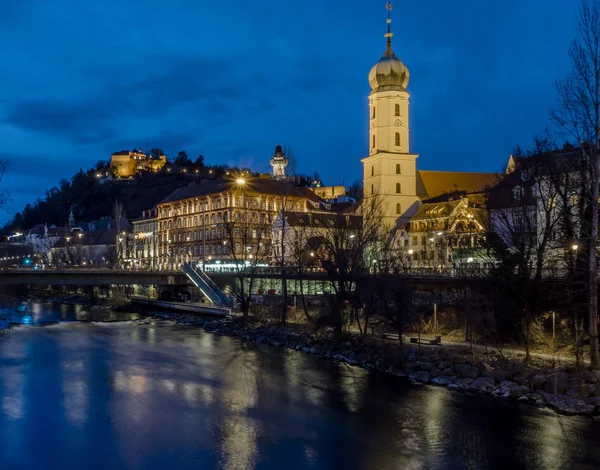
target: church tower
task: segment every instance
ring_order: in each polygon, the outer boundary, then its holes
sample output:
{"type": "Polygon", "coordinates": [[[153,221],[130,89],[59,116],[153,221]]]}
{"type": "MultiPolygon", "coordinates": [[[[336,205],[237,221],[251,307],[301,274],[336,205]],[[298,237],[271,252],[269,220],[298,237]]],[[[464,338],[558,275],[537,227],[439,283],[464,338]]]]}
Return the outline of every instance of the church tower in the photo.
{"type": "Polygon", "coordinates": [[[409,82],[409,71],[402,61],[397,58],[392,49],[391,16],[391,4],[387,3],[387,43],[385,52],[381,58],[372,68],[369,74],[369,82],[372,90],[369,96],[369,156],[363,159],[363,180],[365,201],[372,197],[381,197],[383,202],[384,224],[393,227],[405,222],[416,213],[420,204],[416,191],[416,155],[410,153],[409,118],[409,94],[406,89],[409,82]]]}

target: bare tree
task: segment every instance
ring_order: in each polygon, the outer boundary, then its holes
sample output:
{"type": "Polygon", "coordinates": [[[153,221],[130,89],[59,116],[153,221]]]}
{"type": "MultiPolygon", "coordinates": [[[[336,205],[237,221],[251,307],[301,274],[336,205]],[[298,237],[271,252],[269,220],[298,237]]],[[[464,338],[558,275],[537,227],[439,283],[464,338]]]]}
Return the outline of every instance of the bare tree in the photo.
{"type": "Polygon", "coordinates": [[[240,199],[240,205],[233,208],[224,224],[225,232],[224,251],[227,256],[234,266],[234,274],[238,282],[237,288],[239,292],[234,292],[240,303],[244,321],[248,320],[252,297],[252,292],[258,269],[262,265],[268,263],[271,253],[271,240],[270,236],[271,226],[270,215],[266,207],[261,206],[258,198],[244,194],[241,192],[235,197],[240,199]]]}
{"type": "Polygon", "coordinates": [[[596,369],[600,366],[598,353],[598,262],[597,258],[600,167],[600,0],[584,0],[575,13],[577,35],[572,42],[569,51],[569,55],[572,65],[570,73],[564,78],[555,82],[560,105],[550,113],[552,121],[572,139],[581,144],[585,165],[582,169],[583,179],[590,183],[583,185],[582,193],[588,205],[590,217],[581,220],[584,233],[582,240],[586,240],[586,250],[588,258],[588,325],[590,340],[590,352],[591,366],[596,369]]]}
{"type": "Polygon", "coordinates": [[[121,233],[122,229],[122,224],[125,217],[125,210],[123,205],[117,198],[113,205],[112,216],[115,221],[116,237],[115,242],[117,263],[117,267],[121,268],[123,260],[124,254],[121,248],[121,243],[122,237],[121,233]]]}

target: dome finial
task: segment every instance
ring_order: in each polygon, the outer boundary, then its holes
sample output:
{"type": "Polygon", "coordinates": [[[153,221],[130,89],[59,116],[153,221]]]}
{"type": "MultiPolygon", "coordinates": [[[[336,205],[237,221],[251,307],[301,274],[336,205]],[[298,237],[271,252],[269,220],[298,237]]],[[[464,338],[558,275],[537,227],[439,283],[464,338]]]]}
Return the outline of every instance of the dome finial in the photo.
{"type": "Polygon", "coordinates": [[[391,39],[393,35],[393,33],[391,33],[391,15],[392,5],[391,1],[386,3],[386,8],[388,11],[387,25],[388,27],[387,33],[385,35],[386,39],[387,37],[387,42],[386,53],[391,53],[392,51],[392,43],[391,39]]]}

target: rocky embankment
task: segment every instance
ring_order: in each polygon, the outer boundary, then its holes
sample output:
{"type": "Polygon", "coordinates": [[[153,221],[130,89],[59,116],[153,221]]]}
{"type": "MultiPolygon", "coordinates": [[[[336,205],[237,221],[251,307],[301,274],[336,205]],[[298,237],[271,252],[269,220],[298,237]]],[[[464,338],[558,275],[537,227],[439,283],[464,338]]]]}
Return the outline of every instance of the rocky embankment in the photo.
{"type": "Polygon", "coordinates": [[[402,348],[393,342],[370,341],[365,345],[357,338],[350,338],[335,346],[329,336],[298,332],[267,325],[244,325],[238,318],[228,318],[211,321],[189,315],[163,314],[159,317],[174,319],[180,323],[201,325],[207,331],[241,338],[245,340],[293,349],[306,353],[397,376],[415,382],[445,387],[450,390],[483,393],[505,399],[511,399],[541,407],[549,407],[560,413],[570,415],[590,415],[596,421],[600,421],[600,371],[577,370],[572,368],[533,367],[506,358],[496,352],[484,354],[476,358],[443,348],[427,348],[427,354],[417,354],[415,346],[402,348]]]}

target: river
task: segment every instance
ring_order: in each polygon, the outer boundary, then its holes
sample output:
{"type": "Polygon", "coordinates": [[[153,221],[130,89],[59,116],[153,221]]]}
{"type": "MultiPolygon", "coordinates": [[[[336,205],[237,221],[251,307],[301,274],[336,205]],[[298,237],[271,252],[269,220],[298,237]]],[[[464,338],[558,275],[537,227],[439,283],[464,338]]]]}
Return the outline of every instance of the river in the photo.
{"type": "MultiPolygon", "coordinates": [[[[600,468],[600,425],[580,417],[564,417],[549,411],[485,396],[452,392],[437,387],[408,385],[392,378],[371,375],[364,370],[291,351],[248,343],[167,322],[148,324],[130,321],[109,323],[70,321],[49,324],[51,319],[89,319],[95,317],[84,309],[36,307],[26,323],[47,325],[16,327],[0,341],[0,470],[141,469],[145,470],[224,469],[517,469],[600,468]]],[[[126,319],[121,313],[110,318],[126,319]]]]}

